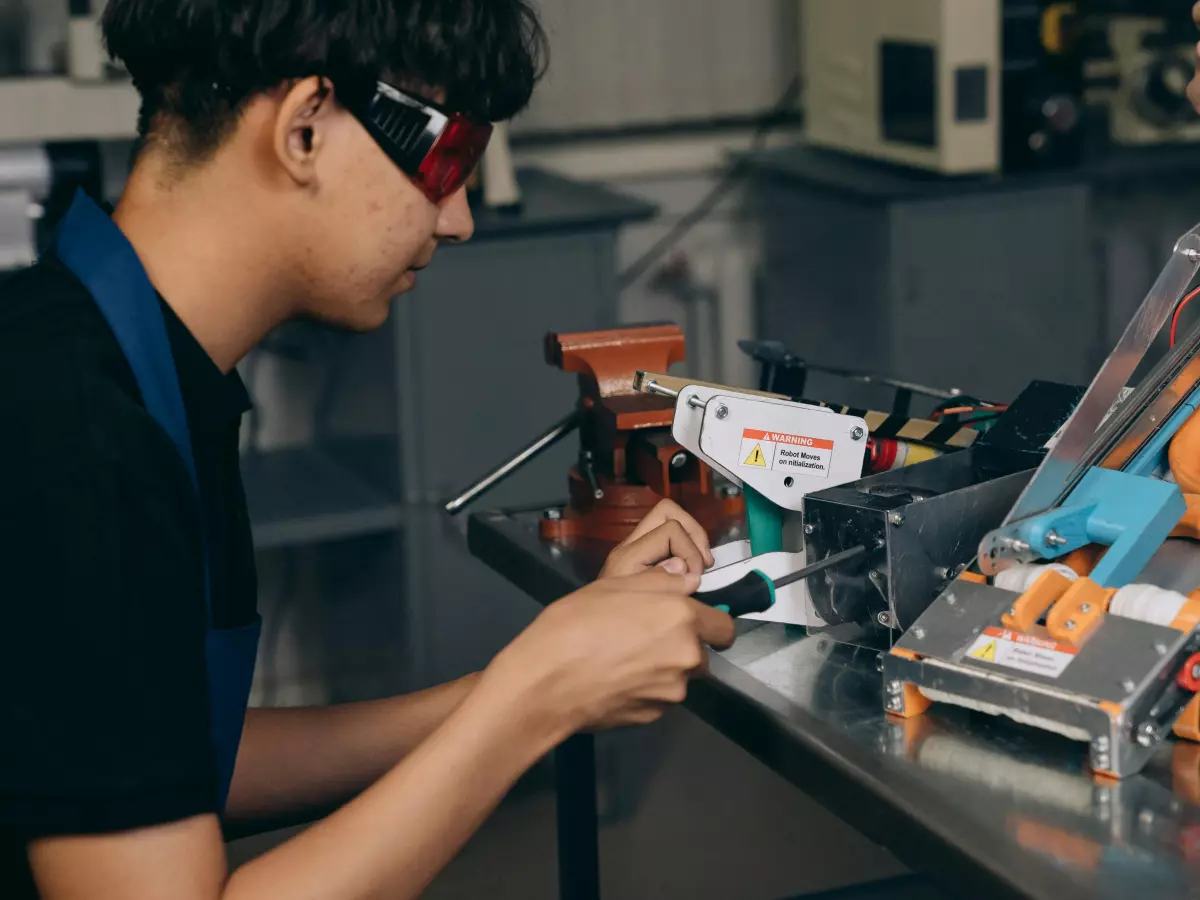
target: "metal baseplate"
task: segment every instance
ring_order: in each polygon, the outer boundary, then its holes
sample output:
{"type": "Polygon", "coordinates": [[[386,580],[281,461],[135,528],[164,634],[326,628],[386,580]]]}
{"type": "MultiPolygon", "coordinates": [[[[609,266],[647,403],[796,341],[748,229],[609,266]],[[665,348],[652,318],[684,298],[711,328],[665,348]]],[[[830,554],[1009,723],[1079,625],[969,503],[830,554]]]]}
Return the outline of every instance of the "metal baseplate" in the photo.
{"type": "Polygon", "coordinates": [[[991,585],[959,580],[946,590],[883,659],[885,704],[888,712],[904,717],[922,714],[932,702],[945,702],[1013,720],[1089,744],[1090,762],[1095,772],[1119,778],[1139,772],[1194,695],[1176,679],[1200,649],[1200,634],[1107,614],[1081,646],[1054,640],[1040,627],[1023,632],[1005,628],[1001,620],[1020,595],[991,585]]]}

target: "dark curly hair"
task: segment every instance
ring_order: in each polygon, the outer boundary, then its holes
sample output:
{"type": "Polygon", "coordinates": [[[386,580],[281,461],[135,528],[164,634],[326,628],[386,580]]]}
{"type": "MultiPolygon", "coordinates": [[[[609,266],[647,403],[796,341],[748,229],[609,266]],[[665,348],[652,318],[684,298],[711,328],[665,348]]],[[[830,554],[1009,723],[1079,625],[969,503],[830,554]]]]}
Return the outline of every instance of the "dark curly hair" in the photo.
{"type": "Polygon", "coordinates": [[[365,102],[380,78],[408,88],[442,89],[446,95],[445,107],[493,121],[509,119],[525,107],[544,69],[548,41],[528,0],[180,0],[109,0],[101,23],[108,53],[127,68],[142,99],[138,130],[143,142],[169,133],[184,158],[191,161],[211,155],[234,128],[241,110],[249,98],[294,79],[321,75],[329,80],[339,101],[347,107],[365,102]]]}

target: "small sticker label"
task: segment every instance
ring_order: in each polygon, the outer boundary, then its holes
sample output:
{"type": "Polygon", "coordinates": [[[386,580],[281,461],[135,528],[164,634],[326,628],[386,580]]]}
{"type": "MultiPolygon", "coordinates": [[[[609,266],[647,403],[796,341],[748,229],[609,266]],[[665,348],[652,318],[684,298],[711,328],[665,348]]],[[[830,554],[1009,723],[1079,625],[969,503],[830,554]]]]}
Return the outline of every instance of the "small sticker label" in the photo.
{"type": "Polygon", "coordinates": [[[829,477],[834,442],[823,439],[744,428],[741,449],[742,466],[789,472],[808,476],[829,477]]]}
{"type": "Polygon", "coordinates": [[[1060,676],[1078,652],[1078,647],[990,626],[974,640],[967,652],[968,657],[1000,666],[1056,678],[1060,676]]]}

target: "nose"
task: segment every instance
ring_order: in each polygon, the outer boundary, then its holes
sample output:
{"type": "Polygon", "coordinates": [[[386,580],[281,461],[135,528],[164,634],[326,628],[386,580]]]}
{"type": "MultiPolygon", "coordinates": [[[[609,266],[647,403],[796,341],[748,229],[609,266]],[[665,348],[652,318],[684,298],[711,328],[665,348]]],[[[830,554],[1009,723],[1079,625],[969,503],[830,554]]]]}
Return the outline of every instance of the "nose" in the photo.
{"type": "Polygon", "coordinates": [[[467,191],[465,185],[440,205],[439,216],[436,227],[435,236],[439,241],[447,243],[463,243],[470,240],[474,233],[475,225],[467,198],[467,191]]]}

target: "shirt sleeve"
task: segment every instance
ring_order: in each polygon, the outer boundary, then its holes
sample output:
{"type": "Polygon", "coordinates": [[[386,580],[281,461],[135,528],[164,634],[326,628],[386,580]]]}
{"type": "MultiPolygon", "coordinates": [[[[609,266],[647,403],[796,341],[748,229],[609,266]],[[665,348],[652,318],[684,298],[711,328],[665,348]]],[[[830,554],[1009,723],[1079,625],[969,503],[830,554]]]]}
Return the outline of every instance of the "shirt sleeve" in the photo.
{"type": "Polygon", "coordinates": [[[26,837],[98,833],[165,823],[216,810],[216,775],[210,740],[204,651],[205,615],[202,546],[186,482],[149,466],[89,456],[57,471],[44,471],[28,479],[0,471],[0,731],[0,826],[26,837]]]}

